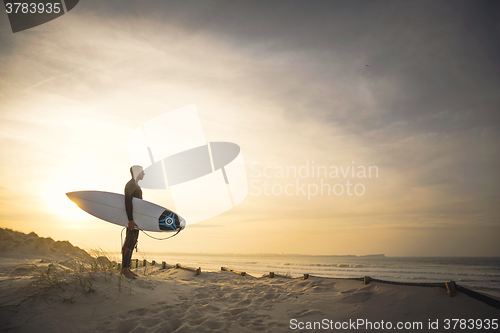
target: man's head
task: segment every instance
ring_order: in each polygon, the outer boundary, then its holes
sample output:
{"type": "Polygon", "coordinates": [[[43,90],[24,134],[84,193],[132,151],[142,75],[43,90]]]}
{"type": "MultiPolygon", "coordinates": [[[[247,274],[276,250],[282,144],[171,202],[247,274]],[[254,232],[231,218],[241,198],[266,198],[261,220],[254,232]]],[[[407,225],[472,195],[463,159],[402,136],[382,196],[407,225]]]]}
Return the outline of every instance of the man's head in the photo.
{"type": "Polygon", "coordinates": [[[132,176],[135,181],[139,181],[143,179],[145,174],[143,170],[143,167],[138,165],[135,165],[131,167],[130,170],[132,176]]]}

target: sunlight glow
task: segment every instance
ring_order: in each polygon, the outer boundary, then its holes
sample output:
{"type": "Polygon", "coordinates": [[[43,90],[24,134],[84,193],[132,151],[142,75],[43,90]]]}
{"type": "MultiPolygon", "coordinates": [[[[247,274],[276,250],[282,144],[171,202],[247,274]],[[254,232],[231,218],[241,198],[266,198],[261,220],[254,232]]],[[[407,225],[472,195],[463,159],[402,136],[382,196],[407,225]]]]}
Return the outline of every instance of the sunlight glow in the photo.
{"type": "MultiPolygon", "coordinates": [[[[46,210],[50,213],[61,216],[67,219],[70,224],[68,227],[77,228],[83,228],[83,224],[76,222],[82,222],[83,220],[91,218],[91,215],[82,210],[67,197],[65,193],[69,192],[87,189],[88,190],[92,189],[99,183],[95,177],[99,175],[91,175],[85,170],[80,170],[77,166],[71,173],[63,174],[50,179],[47,182],[46,190],[42,191],[40,194],[44,199],[46,206],[46,210]]],[[[100,188],[96,187],[97,191],[100,188]]]]}

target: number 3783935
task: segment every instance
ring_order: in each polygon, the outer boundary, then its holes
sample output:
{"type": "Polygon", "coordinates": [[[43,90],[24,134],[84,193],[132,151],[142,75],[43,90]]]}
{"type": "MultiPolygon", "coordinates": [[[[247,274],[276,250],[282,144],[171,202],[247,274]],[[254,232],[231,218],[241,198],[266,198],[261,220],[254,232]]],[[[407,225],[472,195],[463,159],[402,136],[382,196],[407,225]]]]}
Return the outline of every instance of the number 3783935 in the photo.
{"type": "Polygon", "coordinates": [[[38,13],[54,13],[56,14],[61,12],[61,3],[30,3],[24,2],[20,3],[16,2],[12,3],[7,1],[5,4],[7,14],[16,13],[21,13],[25,14],[29,13],[33,14],[38,13]]]}

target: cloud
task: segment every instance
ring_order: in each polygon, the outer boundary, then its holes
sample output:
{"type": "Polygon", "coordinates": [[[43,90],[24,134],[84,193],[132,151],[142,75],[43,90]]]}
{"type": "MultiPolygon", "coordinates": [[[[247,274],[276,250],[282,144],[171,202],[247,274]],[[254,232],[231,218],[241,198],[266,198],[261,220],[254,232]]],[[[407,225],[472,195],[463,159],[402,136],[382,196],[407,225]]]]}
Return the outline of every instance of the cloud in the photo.
{"type": "MultiPolygon", "coordinates": [[[[368,183],[367,195],[357,201],[320,199],[306,202],[304,198],[249,198],[233,215],[220,217],[226,227],[236,219],[262,225],[274,220],[276,230],[305,219],[314,221],[312,234],[323,228],[348,225],[430,230],[455,225],[470,228],[494,224],[499,212],[494,206],[499,192],[498,168],[500,110],[498,64],[500,44],[492,4],[484,2],[456,2],[261,1],[189,1],[107,1],[83,2],[67,16],[24,34],[0,34],[0,94],[1,135],[5,143],[1,151],[7,163],[2,166],[3,183],[23,178],[25,188],[43,188],[49,180],[66,185],[78,176],[89,185],[122,191],[123,176],[128,177],[128,153],[125,141],[130,130],[146,120],[170,110],[196,103],[207,139],[236,142],[241,146],[247,165],[256,160],[264,165],[303,165],[307,160],[326,165],[348,165],[354,159],[358,165],[378,165],[381,177],[368,183]],[[292,223],[283,218],[283,207],[294,213],[292,223]],[[30,166],[21,170],[17,163],[30,166]]],[[[287,229],[282,238],[295,234],[287,229]]]]}

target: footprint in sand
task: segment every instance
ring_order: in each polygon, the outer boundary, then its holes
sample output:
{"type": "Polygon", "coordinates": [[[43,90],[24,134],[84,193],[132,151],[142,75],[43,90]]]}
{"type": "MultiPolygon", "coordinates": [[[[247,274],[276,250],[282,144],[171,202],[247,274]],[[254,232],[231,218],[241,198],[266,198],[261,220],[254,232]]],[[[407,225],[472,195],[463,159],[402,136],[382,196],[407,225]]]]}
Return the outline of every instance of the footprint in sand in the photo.
{"type": "Polygon", "coordinates": [[[149,312],[149,310],[145,308],[140,308],[138,309],[137,309],[129,311],[129,314],[134,315],[140,316],[144,316],[145,314],[149,312]]]}
{"type": "Polygon", "coordinates": [[[197,326],[203,323],[206,319],[206,317],[204,316],[202,316],[196,319],[188,321],[190,325],[197,326]]]}
{"type": "Polygon", "coordinates": [[[175,331],[180,327],[183,325],[183,321],[179,319],[175,318],[173,319],[172,319],[167,322],[166,321],[166,325],[162,325],[162,328],[165,329],[166,332],[171,332],[175,331]]]}
{"type": "Polygon", "coordinates": [[[250,325],[252,329],[252,330],[257,331],[263,331],[267,330],[267,326],[265,326],[260,322],[252,322],[250,325]]]}
{"type": "Polygon", "coordinates": [[[268,300],[264,297],[260,297],[256,299],[255,298],[255,303],[262,303],[267,301],[268,300]]]}
{"type": "Polygon", "coordinates": [[[312,291],[316,293],[319,292],[321,293],[330,291],[331,289],[332,288],[321,286],[316,286],[312,288],[312,291]]]}
{"type": "Polygon", "coordinates": [[[156,286],[155,285],[155,284],[150,281],[138,280],[136,283],[137,286],[141,288],[147,289],[154,290],[156,286]]]}
{"type": "Polygon", "coordinates": [[[154,315],[155,315],[165,310],[165,307],[163,306],[155,306],[157,307],[153,307],[149,312],[154,315]]]}
{"type": "Polygon", "coordinates": [[[373,288],[365,288],[358,290],[359,289],[354,289],[342,292],[337,295],[341,297],[341,302],[348,303],[358,303],[366,301],[372,297],[373,293],[373,288]]]}
{"type": "MultiPolygon", "coordinates": [[[[294,319],[296,317],[298,318],[306,316],[315,315],[321,315],[324,313],[318,310],[306,309],[301,311],[300,311],[293,314],[294,319]]],[[[289,311],[289,315],[290,314],[293,312],[289,311]]]]}
{"type": "Polygon", "coordinates": [[[235,308],[237,309],[233,309],[229,311],[230,314],[234,316],[235,315],[237,315],[247,310],[248,309],[242,308],[235,308]]]}
{"type": "Polygon", "coordinates": [[[224,323],[216,320],[210,319],[212,320],[208,320],[205,322],[203,324],[204,327],[207,327],[213,330],[214,329],[221,329],[224,325],[224,323]]]}
{"type": "Polygon", "coordinates": [[[276,294],[274,293],[269,293],[264,296],[266,299],[270,299],[279,298],[279,294],[276,298],[276,294]]]}
{"type": "Polygon", "coordinates": [[[244,300],[243,300],[237,303],[238,306],[243,306],[247,305],[247,306],[251,304],[252,300],[251,302],[251,299],[246,299],[244,300]]]}
{"type": "Polygon", "coordinates": [[[163,322],[164,321],[159,318],[146,318],[140,321],[141,326],[148,327],[153,327],[163,322]]]}
{"type": "Polygon", "coordinates": [[[204,293],[199,293],[195,295],[195,298],[201,299],[208,298],[209,296],[208,294],[204,293]]]}
{"type": "Polygon", "coordinates": [[[270,304],[266,305],[265,305],[260,308],[263,310],[272,310],[274,307],[274,305],[270,304]]]}
{"type": "Polygon", "coordinates": [[[117,327],[116,331],[121,332],[129,332],[133,330],[137,325],[137,322],[134,320],[127,320],[118,324],[117,327]]]}
{"type": "Polygon", "coordinates": [[[209,304],[203,306],[203,311],[208,311],[217,312],[221,311],[219,310],[221,309],[216,306],[209,304]]]}

